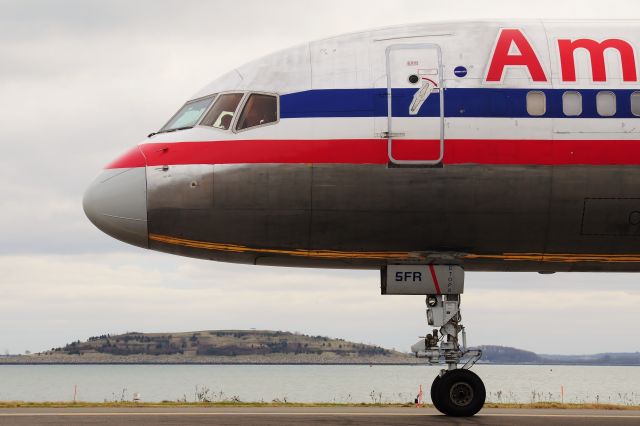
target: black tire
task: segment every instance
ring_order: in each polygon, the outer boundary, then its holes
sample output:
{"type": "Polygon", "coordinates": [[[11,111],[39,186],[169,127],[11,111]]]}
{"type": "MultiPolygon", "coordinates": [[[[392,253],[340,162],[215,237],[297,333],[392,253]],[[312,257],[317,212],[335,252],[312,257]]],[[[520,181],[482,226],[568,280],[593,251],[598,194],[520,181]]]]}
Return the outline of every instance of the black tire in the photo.
{"type": "Polygon", "coordinates": [[[484,404],[486,397],[486,389],[481,379],[474,373],[468,370],[460,369],[448,371],[441,377],[437,386],[437,393],[440,395],[435,397],[441,407],[437,407],[440,411],[449,416],[456,417],[471,417],[481,410],[484,404]]]}
{"type": "Polygon", "coordinates": [[[433,404],[436,409],[441,412],[444,413],[442,409],[442,405],[440,401],[441,394],[440,389],[441,376],[439,374],[434,380],[431,386],[430,396],[433,404]]]}

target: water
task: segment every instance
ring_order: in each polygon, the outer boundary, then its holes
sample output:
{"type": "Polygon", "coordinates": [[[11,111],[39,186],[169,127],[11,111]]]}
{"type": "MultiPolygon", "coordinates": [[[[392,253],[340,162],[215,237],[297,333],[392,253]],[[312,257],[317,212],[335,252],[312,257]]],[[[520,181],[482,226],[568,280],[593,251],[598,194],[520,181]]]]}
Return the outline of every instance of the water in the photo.
{"type": "MultiPolygon", "coordinates": [[[[358,403],[362,402],[405,403],[413,400],[422,384],[427,403],[431,383],[439,368],[424,366],[344,366],[218,365],[0,365],[0,401],[73,401],[74,387],[77,391],[77,400],[94,402],[131,400],[134,393],[139,393],[142,401],[150,402],[186,400],[195,402],[200,398],[216,401],[237,399],[243,401],[265,401],[358,403]]],[[[561,386],[564,386],[564,402],[590,403],[594,402],[640,405],[640,367],[531,366],[494,366],[480,365],[473,368],[484,380],[489,401],[504,402],[561,401],[561,386]]]]}

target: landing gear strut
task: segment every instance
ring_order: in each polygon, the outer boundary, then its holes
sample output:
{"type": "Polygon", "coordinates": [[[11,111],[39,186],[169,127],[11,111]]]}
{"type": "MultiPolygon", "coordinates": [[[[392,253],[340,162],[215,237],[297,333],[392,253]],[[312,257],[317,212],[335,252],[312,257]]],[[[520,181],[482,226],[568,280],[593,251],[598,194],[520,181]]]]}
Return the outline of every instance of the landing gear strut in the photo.
{"type": "Polygon", "coordinates": [[[432,365],[446,365],[434,380],[431,389],[431,398],[435,407],[445,415],[457,417],[467,417],[475,415],[484,405],[486,392],[483,382],[476,374],[469,370],[480,358],[483,353],[479,350],[467,350],[465,327],[461,324],[460,301],[464,286],[464,273],[461,267],[445,265],[389,265],[382,275],[382,294],[426,294],[427,313],[427,323],[435,329],[410,348],[418,357],[424,358],[432,365]],[[462,360],[466,361],[462,367],[458,367],[462,360]]]}

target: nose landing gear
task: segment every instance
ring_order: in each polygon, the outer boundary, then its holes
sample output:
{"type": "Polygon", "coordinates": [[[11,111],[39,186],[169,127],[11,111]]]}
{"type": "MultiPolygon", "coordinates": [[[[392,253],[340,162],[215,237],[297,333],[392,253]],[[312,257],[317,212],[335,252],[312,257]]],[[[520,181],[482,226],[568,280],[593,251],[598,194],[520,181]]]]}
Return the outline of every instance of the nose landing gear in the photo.
{"type": "Polygon", "coordinates": [[[447,365],[434,380],[431,389],[431,398],[435,407],[445,415],[456,417],[469,417],[475,415],[483,407],[486,396],[485,386],[480,378],[469,370],[480,358],[483,353],[479,350],[467,350],[466,333],[461,321],[460,308],[460,298],[464,288],[464,272],[460,266],[438,265],[389,265],[383,276],[382,294],[427,294],[426,301],[427,309],[426,313],[428,324],[435,328],[411,348],[417,357],[424,358],[432,365],[447,365]],[[462,367],[457,367],[464,358],[466,362],[462,367]]]}
{"type": "Polygon", "coordinates": [[[426,358],[431,365],[445,363],[449,369],[443,369],[434,380],[431,389],[431,396],[434,406],[442,413],[450,416],[459,417],[473,416],[483,407],[486,396],[486,391],[482,380],[474,373],[469,370],[481,356],[481,350],[466,350],[466,332],[461,323],[460,306],[460,294],[453,295],[435,295],[427,296],[427,317],[429,325],[439,327],[416,344],[412,346],[412,351],[419,357],[426,358]],[[461,369],[457,366],[463,358],[468,359],[461,369]],[[458,336],[463,337],[461,345],[458,336]]]}

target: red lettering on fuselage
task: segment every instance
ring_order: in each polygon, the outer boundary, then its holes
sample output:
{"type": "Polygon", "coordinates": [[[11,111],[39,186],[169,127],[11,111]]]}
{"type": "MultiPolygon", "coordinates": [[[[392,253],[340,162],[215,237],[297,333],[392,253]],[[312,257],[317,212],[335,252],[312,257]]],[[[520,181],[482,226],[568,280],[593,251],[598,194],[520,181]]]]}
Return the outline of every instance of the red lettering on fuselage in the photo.
{"type": "Polygon", "coordinates": [[[548,81],[540,60],[528,39],[522,31],[518,29],[501,29],[496,42],[486,77],[486,82],[499,82],[503,81],[506,67],[526,67],[533,82],[546,82],[548,81]],[[515,46],[519,52],[518,54],[511,54],[511,46],[515,46]]]}
{"type": "Polygon", "coordinates": [[[592,77],[594,82],[607,82],[607,75],[605,59],[605,52],[608,48],[617,50],[621,58],[622,70],[622,77],[625,82],[637,82],[638,80],[635,53],[632,45],[624,40],[618,39],[610,39],[600,42],[589,39],[580,39],[572,41],[565,39],[559,39],[558,44],[561,64],[562,78],[562,82],[577,82],[576,72],[575,51],[579,49],[585,49],[589,52],[592,71],[592,77]]]}

